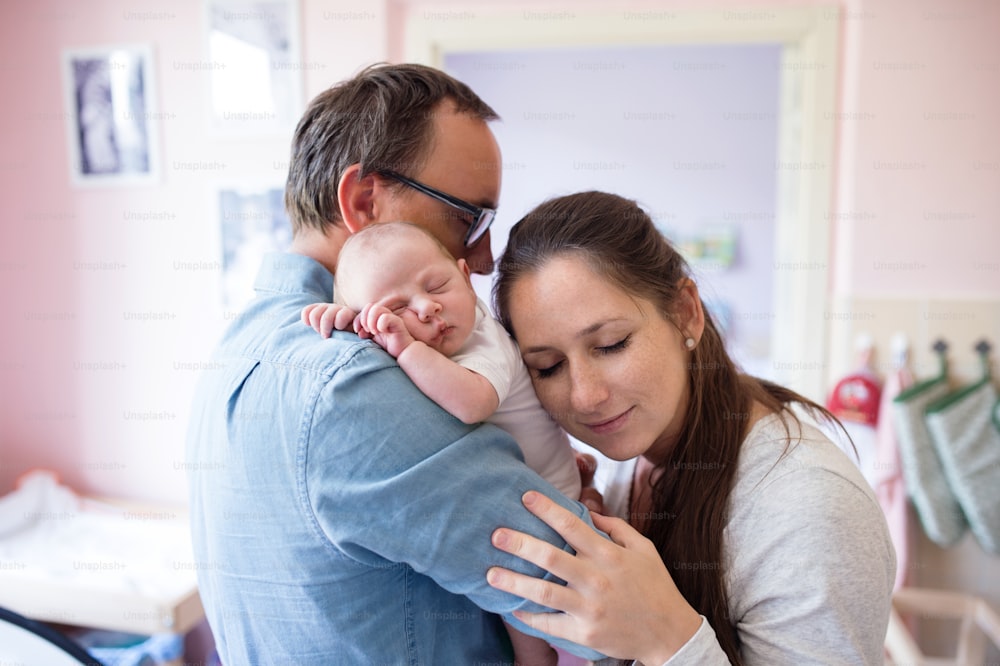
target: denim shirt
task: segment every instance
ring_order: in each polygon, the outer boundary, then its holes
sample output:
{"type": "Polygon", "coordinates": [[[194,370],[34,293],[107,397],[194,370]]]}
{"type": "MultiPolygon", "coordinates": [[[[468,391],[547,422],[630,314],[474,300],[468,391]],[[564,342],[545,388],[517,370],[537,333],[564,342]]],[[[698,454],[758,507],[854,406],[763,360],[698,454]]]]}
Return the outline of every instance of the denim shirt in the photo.
{"type": "MultiPolygon", "coordinates": [[[[494,564],[541,577],[544,571],[491,547],[491,532],[500,525],[522,530],[571,551],[560,537],[522,507],[520,498],[528,488],[540,491],[590,522],[585,506],[567,499],[524,465],[519,448],[507,434],[492,425],[467,426],[422,395],[388,354],[373,343],[341,331],[325,340],[299,320],[303,306],[332,298],[332,275],[314,260],[295,254],[268,255],[255,284],[257,296],[228,329],[196,390],[187,448],[193,543],[201,595],[223,664],[383,664],[442,665],[511,663],[511,647],[498,615],[533,634],[510,614],[514,609],[545,610],[487,585],[484,574],[494,564]]],[[[588,658],[601,658],[596,652],[555,639],[552,643],[588,658]]]]}

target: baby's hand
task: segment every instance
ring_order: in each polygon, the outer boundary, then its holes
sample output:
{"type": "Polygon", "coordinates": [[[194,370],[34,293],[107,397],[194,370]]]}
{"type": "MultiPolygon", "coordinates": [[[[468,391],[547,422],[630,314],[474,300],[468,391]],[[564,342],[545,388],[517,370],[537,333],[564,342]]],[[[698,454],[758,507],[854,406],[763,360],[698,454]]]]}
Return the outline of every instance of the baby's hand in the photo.
{"type": "Polygon", "coordinates": [[[316,330],[324,338],[329,338],[334,328],[338,330],[351,330],[353,322],[357,316],[356,312],[342,305],[331,303],[314,303],[304,308],[301,315],[302,321],[316,330]]]}
{"type": "Polygon", "coordinates": [[[367,304],[354,320],[354,329],[362,338],[371,338],[395,358],[399,356],[406,347],[415,340],[407,329],[402,319],[384,306],[373,304],[367,304]]]}

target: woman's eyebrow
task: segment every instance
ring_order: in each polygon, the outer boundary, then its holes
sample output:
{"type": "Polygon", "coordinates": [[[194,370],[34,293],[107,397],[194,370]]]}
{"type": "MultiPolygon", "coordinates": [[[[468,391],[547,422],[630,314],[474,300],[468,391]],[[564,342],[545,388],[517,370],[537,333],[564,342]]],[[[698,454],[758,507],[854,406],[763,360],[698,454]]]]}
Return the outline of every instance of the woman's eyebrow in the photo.
{"type": "Polygon", "coordinates": [[[580,331],[573,337],[578,338],[582,338],[597,332],[606,326],[620,322],[628,322],[629,320],[623,317],[616,317],[596,322],[580,331]]]}
{"type": "Polygon", "coordinates": [[[552,347],[537,346],[526,349],[522,351],[522,355],[538,353],[546,352],[551,351],[552,347]]]}
{"type": "MultiPolygon", "coordinates": [[[[605,326],[613,323],[627,321],[625,318],[613,318],[606,320],[598,321],[577,332],[573,337],[577,339],[582,338],[597,332],[605,326]]],[[[538,353],[552,350],[551,346],[533,346],[523,350],[522,354],[538,353]]]]}

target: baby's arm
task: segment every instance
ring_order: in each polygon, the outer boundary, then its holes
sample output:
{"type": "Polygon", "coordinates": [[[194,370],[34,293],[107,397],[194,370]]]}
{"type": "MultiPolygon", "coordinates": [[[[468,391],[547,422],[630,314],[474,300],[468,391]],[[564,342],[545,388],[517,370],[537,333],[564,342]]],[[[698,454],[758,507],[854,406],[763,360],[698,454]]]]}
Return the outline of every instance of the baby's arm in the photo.
{"type": "Polygon", "coordinates": [[[422,392],[447,411],[465,423],[472,424],[485,420],[495,412],[499,403],[499,398],[493,386],[485,377],[456,363],[446,356],[422,342],[414,340],[397,357],[398,364],[422,392]]]}
{"type": "Polygon", "coordinates": [[[369,304],[359,314],[343,305],[329,303],[315,303],[302,310],[302,321],[312,327],[324,337],[329,337],[333,329],[346,330],[353,328],[362,337],[371,338],[397,359],[401,368],[422,392],[455,417],[469,424],[483,421],[495,412],[499,402],[496,391],[491,383],[481,375],[461,366],[431,347],[413,338],[400,318],[385,307],[369,304]]]}
{"type": "Polygon", "coordinates": [[[499,401],[497,393],[493,386],[485,377],[458,364],[426,344],[413,338],[407,330],[401,318],[382,306],[367,305],[358,316],[355,328],[358,332],[365,331],[381,346],[394,356],[402,369],[421,391],[449,413],[468,424],[477,423],[484,420],[496,411],[499,401]]]}

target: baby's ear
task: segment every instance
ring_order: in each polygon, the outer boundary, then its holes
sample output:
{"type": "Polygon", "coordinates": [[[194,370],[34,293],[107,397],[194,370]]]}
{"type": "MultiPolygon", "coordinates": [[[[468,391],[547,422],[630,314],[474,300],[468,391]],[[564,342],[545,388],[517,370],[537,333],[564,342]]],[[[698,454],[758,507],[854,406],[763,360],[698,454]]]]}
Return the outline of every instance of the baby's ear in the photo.
{"type": "Polygon", "coordinates": [[[458,269],[462,272],[471,287],[471,271],[467,262],[464,258],[461,258],[457,260],[458,269]]]}

